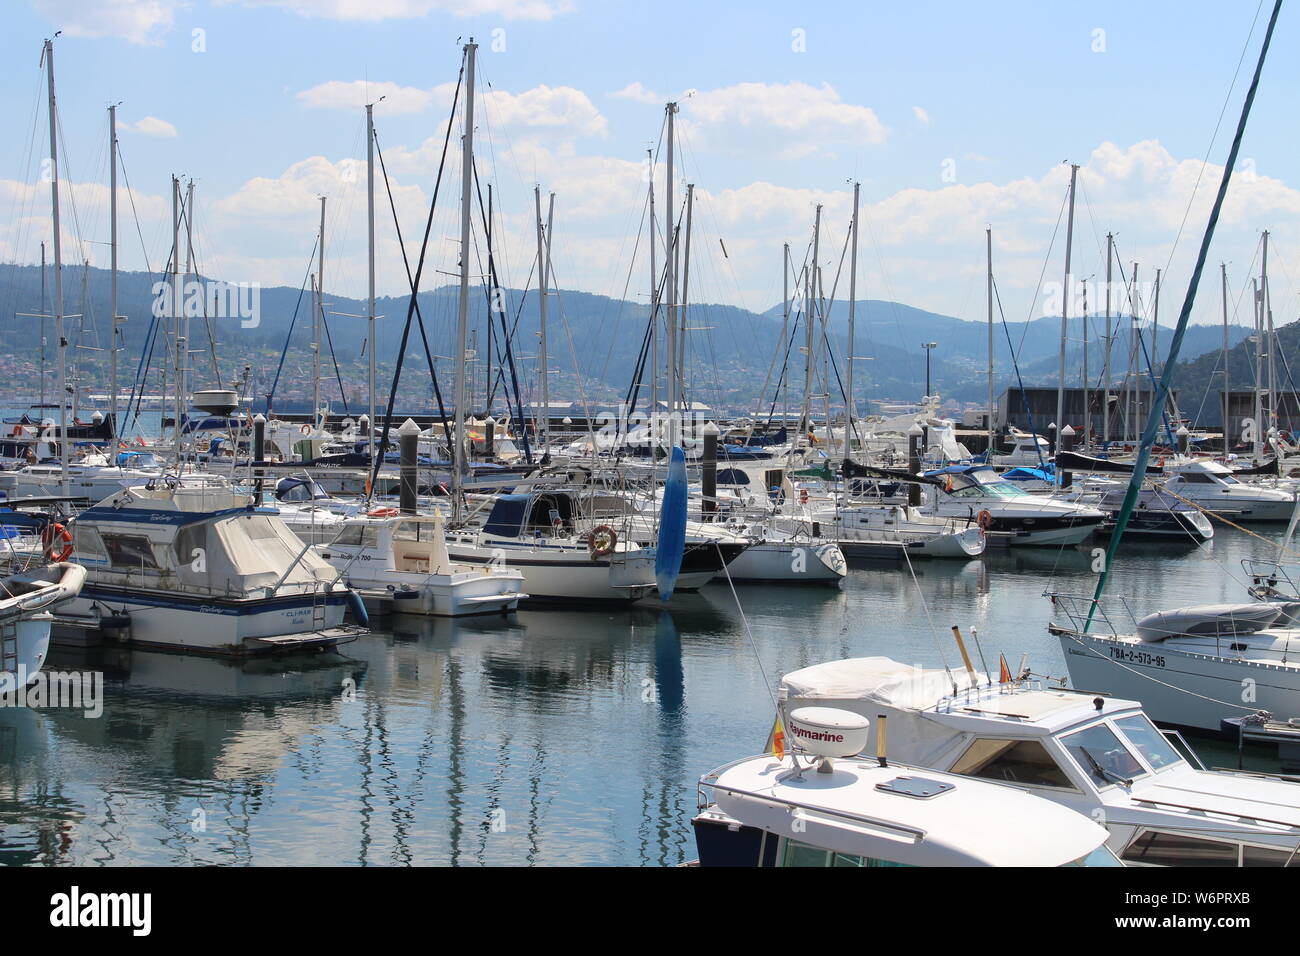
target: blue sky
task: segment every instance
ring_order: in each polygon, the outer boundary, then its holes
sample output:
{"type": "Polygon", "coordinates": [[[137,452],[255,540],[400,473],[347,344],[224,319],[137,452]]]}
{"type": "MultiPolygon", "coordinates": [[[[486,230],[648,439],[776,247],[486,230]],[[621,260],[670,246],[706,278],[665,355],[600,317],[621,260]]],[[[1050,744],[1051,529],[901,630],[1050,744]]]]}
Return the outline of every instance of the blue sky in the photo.
{"type": "MultiPolygon", "coordinates": [[[[831,283],[848,220],[851,179],[861,180],[865,215],[859,293],[971,318],[982,317],[983,226],[994,227],[996,268],[1010,319],[1041,311],[1039,274],[1060,281],[1062,240],[1048,250],[1068,177],[1063,159],[1082,164],[1075,252],[1077,276],[1100,273],[1099,237],[1113,228],[1124,260],[1167,269],[1180,297],[1220,169],[1206,168],[1179,246],[1173,244],[1257,8],[1256,3],[890,4],[621,3],[590,0],[112,0],[8,0],[0,43],[0,97],[11,133],[0,146],[0,259],[33,261],[48,233],[48,190],[33,189],[45,143],[40,45],[55,28],[60,108],[80,229],[68,242],[105,264],[106,196],[105,106],[120,100],[122,150],[152,265],[166,256],[168,176],[175,171],[198,181],[197,228],[206,271],[235,280],[298,285],[313,243],[317,194],[329,195],[327,267],[332,291],[359,296],[364,288],[364,177],[353,176],[364,149],[360,82],[391,94],[375,111],[407,238],[422,226],[460,53],[457,40],[473,34],[480,43],[480,78],[498,97],[480,110],[481,160],[495,185],[508,281],[522,285],[529,269],[532,184],[556,190],[556,270],[562,285],[619,296],[630,273],[635,294],[648,268],[629,260],[645,188],[638,173],[646,146],[659,138],[664,98],[682,101],[682,181],[699,188],[693,298],[766,308],[780,299],[782,241],[804,254],[816,201],[826,204],[822,264],[831,283]]],[[[1229,261],[1234,291],[1247,279],[1262,228],[1274,232],[1274,309],[1289,321],[1300,277],[1300,160],[1291,146],[1299,41],[1291,13],[1284,10],[1242,155],[1248,159],[1212,255],[1229,261]]],[[[1267,15],[1261,13],[1210,162],[1222,162],[1267,15]]],[[[400,262],[388,218],[381,215],[381,292],[401,292],[400,262]]],[[[454,186],[435,229],[435,267],[454,270],[454,186]]],[[[144,256],[126,212],[123,266],[141,268],[144,256]]],[[[1215,299],[1205,296],[1196,318],[1217,320],[1215,299]]]]}

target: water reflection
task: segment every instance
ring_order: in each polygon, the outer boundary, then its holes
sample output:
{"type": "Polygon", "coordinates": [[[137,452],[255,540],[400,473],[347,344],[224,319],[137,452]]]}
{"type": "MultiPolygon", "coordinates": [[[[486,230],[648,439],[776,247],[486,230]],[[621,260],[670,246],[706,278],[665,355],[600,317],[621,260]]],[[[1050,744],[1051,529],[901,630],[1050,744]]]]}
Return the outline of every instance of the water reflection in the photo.
{"type": "MultiPolygon", "coordinates": [[[[992,552],[982,560],[855,567],[842,588],[738,587],[711,585],[664,608],[654,601],[628,609],[548,610],[477,619],[392,618],[339,653],[306,659],[241,663],[121,649],[56,653],[50,668],[102,670],[106,676],[104,716],[90,721],[79,712],[0,710],[0,863],[153,864],[204,863],[406,865],[676,864],[694,855],[690,827],[699,773],[760,748],[771,722],[771,688],[784,672],[834,657],[878,654],[925,666],[958,662],[949,628],[960,625],[974,654],[995,666],[1000,652],[1015,666],[1023,653],[1037,673],[1063,673],[1059,644],[1045,630],[1054,613],[1044,590],[1090,592],[1096,581],[1093,549],[1081,548],[992,552]]],[[[1268,540],[1222,531],[1209,545],[1188,552],[1147,545],[1124,549],[1112,577],[1112,593],[1139,613],[1185,603],[1242,600],[1240,559],[1271,556],[1268,540]]]]}

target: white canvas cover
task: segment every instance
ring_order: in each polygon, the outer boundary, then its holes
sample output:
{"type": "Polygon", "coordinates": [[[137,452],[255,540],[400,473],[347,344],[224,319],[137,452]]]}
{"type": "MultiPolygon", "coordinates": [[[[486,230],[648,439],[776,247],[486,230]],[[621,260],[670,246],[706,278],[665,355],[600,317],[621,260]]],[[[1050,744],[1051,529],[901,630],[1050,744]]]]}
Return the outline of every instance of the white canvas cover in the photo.
{"type": "MultiPolygon", "coordinates": [[[[780,694],[787,725],[789,712],[803,706],[835,707],[859,714],[872,722],[865,753],[875,754],[880,715],[887,716],[887,754],[901,761],[927,767],[960,736],[942,723],[924,714],[925,710],[952,693],[954,682],[959,692],[971,686],[971,676],[965,671],[914,667],[882,656],[839,660],[811,666],[783,676],[780,694]]],[[[986,676],[977,672],[975,683],[986,683],[986,676]]]]}

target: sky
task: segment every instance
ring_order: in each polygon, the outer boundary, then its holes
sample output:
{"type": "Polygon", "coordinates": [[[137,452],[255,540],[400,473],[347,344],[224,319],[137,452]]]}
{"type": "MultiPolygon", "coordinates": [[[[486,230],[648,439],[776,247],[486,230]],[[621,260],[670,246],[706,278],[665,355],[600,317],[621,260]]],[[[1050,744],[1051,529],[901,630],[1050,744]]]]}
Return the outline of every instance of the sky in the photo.
{"type": "MultiPolygon", "coordinates": [[[[1254,0],[983,4],[636,2],[567,0],[3,0],[0,94],[8,135],[0,139],[0,262],[36,262],[51,234],[42,40],[55,33],[65,262],[108,263],[107,106],[119,104],[121,265],[126,269],[161,269],[170,248],[170,176],[195,180],[195,253],[203,273],[230,281],[299,287],[312,266],[321,195],[326,196],[326,289],[336,296],[364,297],[367,279],[364,103],[375,102],[376,131],[409,257],[418,257],[465,41],[479,42],[475,133],[480,183],[492,186],[494,249],[503,285],[529,284],[536,239],[533,186],[555,196],[552,256],[559,286],[644,301],[650,281],[643,222],[651,148],[661,238],[665,194],[664,103],[678,101],[674,209],[681,222],[686,183],[694,184],[689,298],[764,310],[782,301],[782,243],[798,266],[807,259],[816,205],[823,205],[819,262],[827,294],[848,295],[846,247],[854,181],[862,184],[857,297],[886,299],[978,321],[985,317],[985,231],[992,228],[994,269],[1005,317],[1016,321],[1049,311],[1063,277],[1069,163],[1079,164],[1072,270],[1078,281],[1105,278],[1105,234],[1113,231],[1125,275],[1139,263],[1140,310],[1150,312],[1155,269],[1165,276],[1161,323],[1175,320],[1269,14],[1254,0]]],[[[1294,104],[1300,91],[1300,18],[1283,9],[1193,321],[1220,322],[1218,263],[1228,262],[1232,322],[1249,322],[1248,279],[1258,268],[1260,232],[1270,230],[1271,294],[1278,323],[1295,318],[1300,276],[1300,154],[1293,148],[1294,104]]],[[[449,282],[457,266],[461,99],[433,224],[423,287],[449,282]]],[[[409,291],[382,177],[376,206],[379,294],[409,291]]],[[[482,230],[475,226],[476,274],[485,258],[482,230]]]]}

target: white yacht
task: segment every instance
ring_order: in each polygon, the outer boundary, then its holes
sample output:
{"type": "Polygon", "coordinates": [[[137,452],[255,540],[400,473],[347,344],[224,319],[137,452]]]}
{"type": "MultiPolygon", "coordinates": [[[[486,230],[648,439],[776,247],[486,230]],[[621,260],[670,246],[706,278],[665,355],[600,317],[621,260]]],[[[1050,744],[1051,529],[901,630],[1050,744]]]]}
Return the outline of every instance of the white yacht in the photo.
{"type": "Polygon", "coordinates": [[[908,764],[964,777],[996,781],[1051,800],[1103,822],[1110,835],[1107,845],[1124,862],[1131,865],[1300,866],[1300,784],[1241,772],[1210,771],[1188,762],[1167,736],[1156,728],[1138,702],[1061,688],[1048,688],[1029,678],[996,682],[974,671],[918,668],[878,656],[821,663],[784,676],[778,701],[787,727],[791,712],[807,706],[844,709],[879,722],[879,715],[887,716],[889,752],[908,764]]]}
{"type": "Polygon", "coordinates": [[[802,867],[1121,866],[1106,844],[1108,832],[1088,817],[1022,789],[894,762],[888,755],[872,758],[856,756],[865,744],[869,721],[847,711],[809,706],[792,712],[789,725],[797,743],[809,753],[769,754],[734,761],[705,775],[699,782],[700,811],[693,821],[700,866],[802,867]]]}
{"type": "Polygon", "coordinates": [[[961,465],[926,473],[926,511],[940,516],[961,518],[980,523],[990,537],[990,543],[1012,546],[1071,545],[1082,543],[1094,534],[1106,517],[1102,511],[1085,505],[1052,497],[1031,494],[1011,482],[1002,480],[989,465],[961,465]]]}
{"type": "Polygon", "coordinates": [[[524,588],[531,601],[568,602],[632,602],[652,594],[656,589],[654,548],[641,548],[611,525],[597,526],[583,533],[575,529],[572,496],[542,491],[496,496],[482,525],[448,530],[447,546],[450,559],[456,563],[516,569],[524,575],[524,588]]]}
{"type": "Polygon", "coordinates": [[[98,630],[132,643],[204,653],[239,654],[280,652],[333,645],[353,639],[365,629],[343,623],[350,608],[364,622],[364,608],[358,596],[339,580],[339,573],[294,535],[273,510],[255,508],[253,495],[240,493],[223,481],[183,484],[176,480],[159,480],[125,489],[81,513],[71,523],[75,553],[89,573],[84,588],[59,616],[71,625],[98,630]]]}
{"type": "Polygon", "coordinates": [[[991,459],[992,464],[1001,467],[1036,467],[1052,460],[1052,452],[1048,441],[1041,436],[1012,429],[1011,435],[1013,447],[1011,452],[1004,454],[994,454],[991,459]]]}
{"type": "Polygon", "coordinates": [[[839,542],[841,549],[852,551],[855,545],[865,546],[882,545],[906,550],[910,556],[965,559],[979,556],[985,551],[987,539],[977,521],[925,514],[912,506],[896,502],[882,502],[878,504],[853,503],[846,507],[814,511],[809,520],[814,533],[827,536],[839,542]]]}
{"type": "Polygon", "coordinates": [[[1091,690],[1141,700],[1148,714],[1159,723],[1220,732],[1223,719],[1264,711],[1284,721],[1300,717],[1300,631],[1292,621],[1300,602],[1263,602],[1193,606],[1157,612],[1140,619],[1133,633],[1120,634],[1104,613],[1096,612],[1087,634],[1084,630],[1084,615],[1090,599],[1057,594],[1055,605],[1069,622],[1051,627],[1060,640],[1072,684],[1091,690]]]}
{"type": "Polygon", "coordinates": [[[529,597],[523,590],[524,576],[520,570],[489,564],[452,564],[447,550],[444,519],[439,515],[366,514],[343,519],[333,540],[316,548],[321,556],[341,572],[349,585],[366,599],[379,602],[396,613],[410,613],[437,616],[461,616],[515,611],[520,600],[529,597]]]}
{"type": "Polygon", "coordinates": [[[1166,464],[1166,477],[1162,483],[1164,488],[1182,498],[1210,511],[1223,513],[1232,520],[1244,522],[1284,522],[1290,519],[1296,506],[1296,494],[1277,488],[1269,488],[1245,483],[1237,479],[1226,466],[1208,459],[1193,459],[1166,464]]]}

